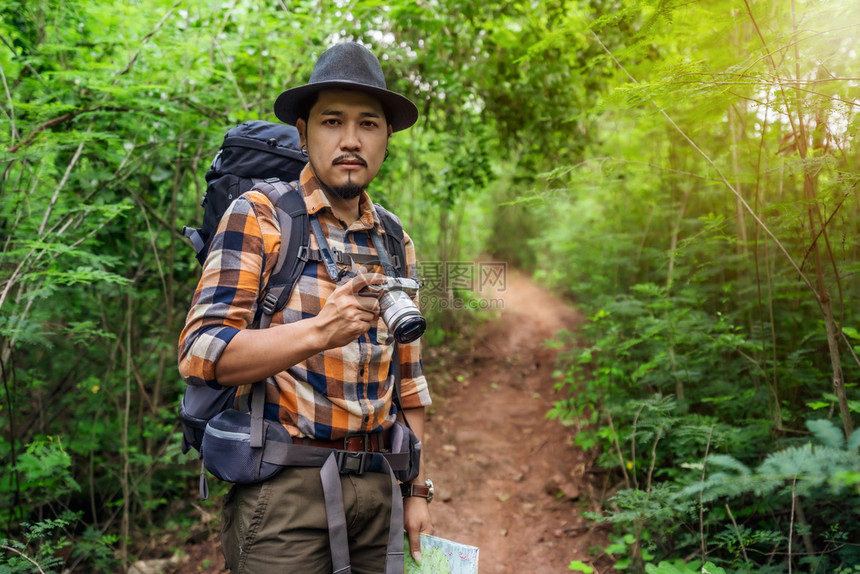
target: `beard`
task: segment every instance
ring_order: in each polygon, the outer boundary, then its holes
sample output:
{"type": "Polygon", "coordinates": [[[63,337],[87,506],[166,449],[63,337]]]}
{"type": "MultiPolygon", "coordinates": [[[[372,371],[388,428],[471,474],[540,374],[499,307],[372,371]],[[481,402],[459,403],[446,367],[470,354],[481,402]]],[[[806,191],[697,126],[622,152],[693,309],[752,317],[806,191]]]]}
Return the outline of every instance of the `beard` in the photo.
{"type": "MultiPolygon", "coordinates": [[[[352,181],[353,174],[349,174],[345,184],[338,186],[326,185],[327,190],[335,197],[345,200],[350,200],[359,196],[365,188],[352,181]]],[[[336,158],[333,162],[333,166],[343,162],[358,163],[366,168],[367,164],[366,160],[356,153],[345,153],[336,158]]]]}
{"type": "MultiPolygon", "coordinates": [[[[324,180],[314,167],[313,162],[311,158],[311,169],[324,193],[333,199],[348,200],[358,198],[368,185],[359,185],[353,178],[357,174],[349,173],[347,176],[347,180],[339,185],[334,185],[324,180]]],[[[362,166],[367,167],[366,161],[361,157],[356,154],[343,154],[337,158],[332,162],[332,166],[336,166],[340,162],[351,160],[357,162],[362,166]]]]}
{"type": "Polygon", "coordinates": [[[364,191],[364,187],[358,185],[351,182],[348,183],[340,186],[325,186],[326,191],[335,197],[346,200],[353,199],[359,196],[364,191]]]}

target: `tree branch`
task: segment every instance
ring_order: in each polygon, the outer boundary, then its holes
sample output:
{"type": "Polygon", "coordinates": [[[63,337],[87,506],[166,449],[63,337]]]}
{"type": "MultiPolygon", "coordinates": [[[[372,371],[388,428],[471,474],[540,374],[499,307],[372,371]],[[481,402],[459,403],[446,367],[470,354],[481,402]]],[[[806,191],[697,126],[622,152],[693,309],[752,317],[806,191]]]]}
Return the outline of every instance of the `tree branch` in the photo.
{"type": "Polygon", "coordinates": [[[0,545],[0,549],[8,550],[18,555],[34,565],[38,570],[41,574],[45,574],[40,565],[22,552],[16,549],[6,545],[0,545]]]}
{"type": "Polygon", "coordinates": [[[33,144],[38,134],[47,129],[71,119],[84,112],[82,110],[78,110],[51,119],[38,126],[34,131],[30,133],[26,139],[22,142],[7,149],[8,153],[15,153],[21,149],[21,148],[28,147],[33,144]]]}
{"type": "Polygon", "coordinates": [[[149,33],[143,37],[140,43],[141,44],[131,57],[124,68],[119,72],[117,74],[113,84],[114,85],[119,82],[120,77],[129,72],[135,63],[143,45],[157,33],[172,13],[181,2],[181,0],[177,0],[167,11],[161,19],[149,33]]]}

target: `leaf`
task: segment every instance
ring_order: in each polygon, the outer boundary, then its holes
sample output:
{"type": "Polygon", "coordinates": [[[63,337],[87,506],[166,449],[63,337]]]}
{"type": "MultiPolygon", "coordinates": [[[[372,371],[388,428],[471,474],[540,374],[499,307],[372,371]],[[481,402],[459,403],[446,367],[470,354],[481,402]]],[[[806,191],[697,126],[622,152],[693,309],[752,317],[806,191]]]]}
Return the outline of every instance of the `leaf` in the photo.
{"type": "Polygon", "coordinates": [[[608,554],[615,555],[625,555],[627,552],[627,544],[623,543],[612,543],[606,547],[604,551],[608,554]]]}
{"type": "Polygon", "coordinates": [[[841,430],[836,427],[833,422],[825,419],[819,419],[817,420],[810,420],[805,423],[807,427],[821,443],[836,449],[845,449],[845,438],[841,430]]]}
{"type": "Polygon", "coordinates": [[[844,326],[842,328],[843,333],[848,337],[855,340],[860,340],[860,332],[856,328],[844,326]]]}
{"type": "Polygon", "coordinates": [[[707,459],[707,464],[710,466],[734,470],[742,474],[750,474],[751,472],[750,468],[745,465],[735,458],[727,455],[710,455],[707,459]]]}
{"type": "Polygon", "coordinates": [[[850,438],[846,447],[849,452],[856,452],[860,447],[860,429],[855,429],[850,438]]]}
{"type": "Polygon", "coordinates": [[[700,572],[698,566],[694,564],[687,563],[680,559],[672,561],[661,561],[658,565],[648,564],[645,565],[645,570],[647,574],[691,574],[700,572]]]}

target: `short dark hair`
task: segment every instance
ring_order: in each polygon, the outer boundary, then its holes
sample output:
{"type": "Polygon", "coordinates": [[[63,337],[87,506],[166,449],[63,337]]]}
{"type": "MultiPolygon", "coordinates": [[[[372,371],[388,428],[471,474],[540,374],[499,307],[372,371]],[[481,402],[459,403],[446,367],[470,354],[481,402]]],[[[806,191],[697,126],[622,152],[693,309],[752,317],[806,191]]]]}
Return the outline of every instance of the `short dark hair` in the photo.
{"type": "Polygon", "coordinates": [[[298,117],[307,123],[309,117],[310,111],[317,102],[319,98],[319,91],[316,91],[300,102],[297,107],[298,117]]]}

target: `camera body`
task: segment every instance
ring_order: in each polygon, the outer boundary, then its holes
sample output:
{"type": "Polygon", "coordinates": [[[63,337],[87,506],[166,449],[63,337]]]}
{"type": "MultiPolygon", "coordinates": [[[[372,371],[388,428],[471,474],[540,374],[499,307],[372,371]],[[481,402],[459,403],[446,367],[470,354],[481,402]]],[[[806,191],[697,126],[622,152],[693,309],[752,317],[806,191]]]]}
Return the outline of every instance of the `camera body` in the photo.
{"type": "Polygon", "coordinates": [[[367,293],[378,296],[379,300],[381,317],[396,341],[400,343],[409,343],[419,338],[426,329],[426,321],[410,297],[417,295],[420,285],[414,279],[387,277],[384,282],[366,286],[367,293]]]}

